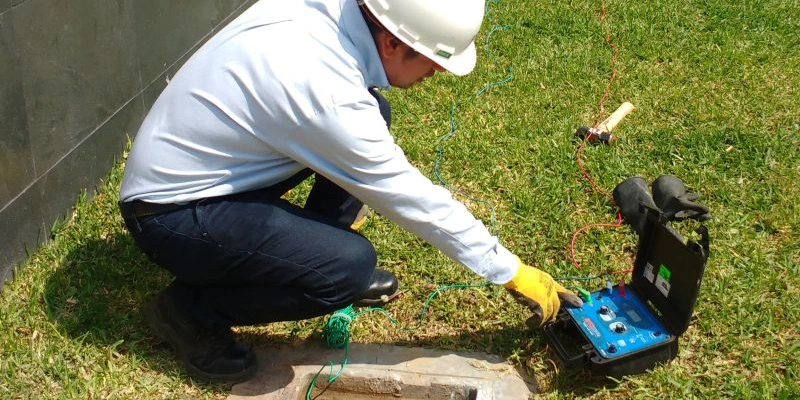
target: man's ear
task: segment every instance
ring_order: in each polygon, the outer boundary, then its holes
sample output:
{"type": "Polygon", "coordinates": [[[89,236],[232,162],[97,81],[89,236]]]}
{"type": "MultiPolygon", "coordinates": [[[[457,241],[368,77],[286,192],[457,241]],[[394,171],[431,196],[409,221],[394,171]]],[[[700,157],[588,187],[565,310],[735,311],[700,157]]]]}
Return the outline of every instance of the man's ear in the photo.
{"type": "Polygon", "coordinates": [[[379,54],[382,59],[389,59],[404,55],[403,54],[404,44],[397,38],[387,32],[383,31],[378,33],[375,41],[379,54]]]}

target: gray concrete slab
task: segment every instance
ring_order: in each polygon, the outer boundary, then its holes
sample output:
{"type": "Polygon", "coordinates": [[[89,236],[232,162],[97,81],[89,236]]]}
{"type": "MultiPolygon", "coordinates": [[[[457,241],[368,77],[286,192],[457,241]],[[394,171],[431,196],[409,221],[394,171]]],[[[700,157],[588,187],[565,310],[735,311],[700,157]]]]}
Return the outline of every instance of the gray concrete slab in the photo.
{"type": "MultiPolygon", "coordinates": [[[[347,363],[341,375],[319,399],[337,400],[382,399],[426,399],[503,400],[528,399],[536,390],[535,380],[523,378],[514,367],[498,356],[484,353],[458,352],[389,345],[351,343],[347,363]]],[[[300,345],[255,349],[260,363],[258,371],[252,380],[234,386],[228,400],[304,400],[312,378],[324,367],[315,385],[314,393],[318,393],[327,386],[327,377],[338,373],[345,356],[344,349],[332,349],[317,341],[310,341],[300,345]],[[332,361],[333,370],[329,365],[332,361]]]]}

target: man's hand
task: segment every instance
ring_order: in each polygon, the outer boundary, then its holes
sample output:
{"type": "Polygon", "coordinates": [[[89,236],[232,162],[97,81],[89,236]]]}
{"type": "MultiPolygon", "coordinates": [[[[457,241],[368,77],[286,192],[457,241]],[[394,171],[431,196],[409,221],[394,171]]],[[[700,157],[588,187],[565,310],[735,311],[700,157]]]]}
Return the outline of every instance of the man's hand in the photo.
{"type": "Polygon", "coordinates": [[[554,280],[548,273],[527,265],[518,259],[519,265],[517,273],[509,282],[504,285],[512,294],[518,302],[529,307],[534,314],[527,322],[528,326],[537,327],[555,318],[559,310],[561,301],[575,307],[580,307],[583,303],[579,297],[566,289],[554,280]]]}

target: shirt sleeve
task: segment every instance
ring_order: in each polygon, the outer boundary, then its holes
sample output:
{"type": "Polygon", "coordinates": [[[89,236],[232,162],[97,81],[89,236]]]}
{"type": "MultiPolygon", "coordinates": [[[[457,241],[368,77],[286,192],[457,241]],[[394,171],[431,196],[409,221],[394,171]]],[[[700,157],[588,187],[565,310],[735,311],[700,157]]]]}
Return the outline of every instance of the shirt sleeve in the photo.
{"type": "Polygon", "coordinates": [[[377,103],[364,89],[364,96],[354,101],[340,102],[320,112],[278,141],[282,152],[326,177],[395,223],[413,233],[491,282],[500,284],[508,282],[516,272],[517,260],[461,202],[455,200],[447,189],[435,184],[409,163],[403,151],[395,142],[379,112],[377,103]]]}

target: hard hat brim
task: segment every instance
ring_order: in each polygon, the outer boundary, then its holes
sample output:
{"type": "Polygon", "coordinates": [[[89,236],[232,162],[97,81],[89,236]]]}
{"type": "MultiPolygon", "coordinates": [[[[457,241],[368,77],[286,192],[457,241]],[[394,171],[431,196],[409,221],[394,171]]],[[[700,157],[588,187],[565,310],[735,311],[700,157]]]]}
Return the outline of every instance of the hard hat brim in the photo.
{"type": "Polygon", "coordinates": [[[438,56],[431,57],[431,59],[449,72],[457,76],[464,76],[470,73],[474,69],[477,60],[475,43],[473,41],[464,51],[459,54],[454,55],[449,58],[445,58],[438,56]]]}

